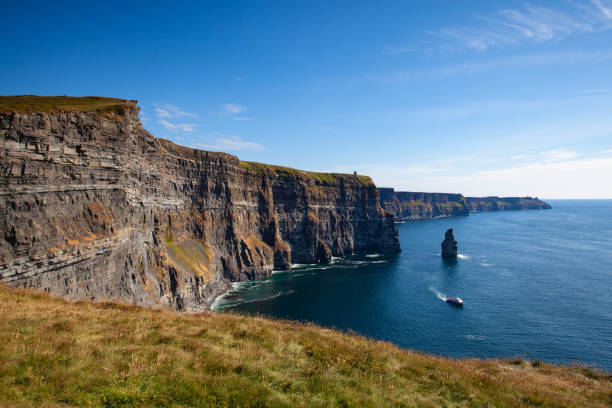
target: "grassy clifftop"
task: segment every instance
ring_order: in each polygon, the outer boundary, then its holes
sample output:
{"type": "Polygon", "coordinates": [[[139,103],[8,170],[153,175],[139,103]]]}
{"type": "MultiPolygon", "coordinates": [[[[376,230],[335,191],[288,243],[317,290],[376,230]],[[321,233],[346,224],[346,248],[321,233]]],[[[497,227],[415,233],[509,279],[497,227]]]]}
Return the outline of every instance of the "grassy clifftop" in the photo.
{"type": "Polygon", "coordinates": [[[0,288],[0,406],[94,406],[109,407],[132,406],[377,406],[577,406],[609,407],[612,402],[612,377],[586,368],[553,366],[522,361],[478,360],[454,360],[403,351],[392,345],[313,326],[230,314],[181,315],[107,303],[71,303],[36,293],[11,291],[0,288]]]}
{"type": "Polygon", "coordinates": [[[15,96],[0,96],[0,113],[7,112],[32,113],[33,112],[46,112],[51,113],[63,111],[71,111],[94,112],[102,114],[114,112],[118,109],[122,108],[135,106],[136,101],[113,98],[91,96],[91,97],[48,96],[25,95],[19,95],[15,96]]]}
{"type": "Polygon", "coordinates": [[[341,179],[354,181],[367,186],[375,186],[372,180],[369,176],[348,174],[342,173],[332,173],[314,172],[295,169],[287,167],[248,161],[240,161],[240,166],[252,172],[259,174],[274,174],[281,177],[300,178],[307,178],[320,183],[335,185],[339,184],[341,179]]]}

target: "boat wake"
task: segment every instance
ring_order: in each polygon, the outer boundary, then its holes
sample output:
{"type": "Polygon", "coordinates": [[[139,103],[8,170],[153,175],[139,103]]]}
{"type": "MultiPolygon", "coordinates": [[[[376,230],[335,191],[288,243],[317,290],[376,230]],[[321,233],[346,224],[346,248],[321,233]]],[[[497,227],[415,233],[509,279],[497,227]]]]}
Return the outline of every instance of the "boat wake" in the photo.
{"type": "Polygon", "coordinates": [[[445,302],[446,302],[447,298],[446,295],[440,292],[434,288],[433,287],[429,287],[429,290],[435,294],[437,298],[445,302]]]}

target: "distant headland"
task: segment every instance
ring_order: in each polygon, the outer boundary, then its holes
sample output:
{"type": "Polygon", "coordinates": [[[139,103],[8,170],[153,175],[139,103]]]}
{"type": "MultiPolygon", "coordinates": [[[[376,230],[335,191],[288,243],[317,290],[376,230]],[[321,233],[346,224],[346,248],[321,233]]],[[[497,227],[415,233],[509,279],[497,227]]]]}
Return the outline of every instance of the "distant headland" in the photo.
{"type": "Polygon", "coordinates": [[[549,204],[537,198],[529,197],[498,197],[494,196],[484,197],[466,197],[461,194],[394,191],[394,188],[381,188],[379,190],[381,204],[384,209],[394,214],[397,221],[459,216],[466,216],[472,213],[481,212],[538,209],[551,209],[549,204]]]}

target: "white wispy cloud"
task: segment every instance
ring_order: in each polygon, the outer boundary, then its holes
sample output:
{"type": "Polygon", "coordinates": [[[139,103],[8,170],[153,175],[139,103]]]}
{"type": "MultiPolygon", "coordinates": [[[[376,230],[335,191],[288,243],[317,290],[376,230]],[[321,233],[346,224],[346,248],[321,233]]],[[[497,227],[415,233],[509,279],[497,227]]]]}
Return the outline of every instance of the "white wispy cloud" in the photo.
{"type": "Polygon", "coordinates": [[[374,164],[337,167],[334,171],[350,173],[354,170],[371,177],[378,187],[393,187],[399,191],[415,191],[461,193],[467,196],[484,196],[488,195],[511,196],[537,196],[547,198],[612,198],[612,182],[608,182],[609,186],[602,186],[602,174],[612,174],[612,157],[583,157],[577,153],[566,149],[555,149],[535,154],[516,155],[512,157],[516,161],[509,161],[505,159],[492,159],[484,169],[479,166],[475,168],[468,165],[477,161],[465,158],[457,158],[456,162],[447,166],[439,161],[419,163],[411,166],[394,166],[390,164],[374,164]]]}
{"type": "Polygon", "coordinates": [[[605,4],[600,0],[592,0],[592,2],[607,19],[612,19],[612,5],[606,4],[605,4]]]}
{"type": "Polygon", "coordinates": [[[230,119],[240,121],[251,120],[251,118],[243,116],[238,116],[247,110],[246,106],[235,104],[224,104],[220,106],[221,110],[214,113],[217,115],[224,116],[230,119]]]}
{"type": "Polygon", "coordinates": [[[246,109],[244,106],[232,104],[223,104],[225,105],[221,105],[222,111],[223,113],[231,115],[236,114],[242,112],[246,109]]]}
{"type": "Polygon", "coordinates": [[[407,83],[417,81],[440,79],[463,75],[471,75],[493,70],[500,69],[533,67],[560,64],[564,64],[588,62],[604,62],[612,59],[612,49],[603,49],[605,50],[571,52],[549,53],[520,55],[486,60],[449,65],[425,70],[397,71],[383,74],[373,75],[372,79],[379,82],[390,84],[407,83]]]}
{"type": "Polygon", "coordinates": [[[208,136],[204,137],[202,141],[191,145],[194,147],[202,150],[225,151],[262,151],[264,148],[261,144],[244,140],[240,137],[235,135],[229,135],[221,133],[213,133],[208,136]]]}
{"type": "Polygon", "coordinates": [[[159,105],[161,104],[155,104],[154,110],[158,118],[166,118],[164,119],[175,118],[188,117],[197,118],[196,114],[184,111],[177,107],[173,105],[167,104],[159,105]]]}
{"type": "Polygon", "coordinates": [[[604,150],[600,153],[607,154],[612,154],[612,149],[606,149],[608,150],[604,150]]]}
{"type": "Polygon", "coordinates": [[[172,123],[165,120],[159,120],[158,123],[159,123],[167,129],[172,131],[175,132],[181,131],[186,132],[192,132],[196,129],[197,125],[196,124],[180,123],[172,123]]]}
{"type": "Polygon", "coordinates": [[[539,153],[544,159],[547,162],[561,161],[575,158],[579,156],[579,154],[571,150],[567,149],[554,149],[550,150],[539,153]]]}
{"type": "Polygon", "coordinates": [[[600,158],[589,157],[580,159],[570,159],[554,161],[540,161],[499,169],[478,171],[474,173],[455,176],[437,176],[418,180],[418,183],[424,183],[442,191],[450,189],[458,189],[466,195],[471,196],[493,195],[520,196],[528,195],[549,198],[612,198],[612,184],[602,187],[602,174],[612,174],[612,157],[600,158]]]}
{"type": "Polygon", "coordinates": [[[176,123],[177,119],[189,117],[190,118],[197,118],[196,114],[184,111],[174,105],[166,104],[155,104],[154,111],[159,123],[165,128],[173,132],[193,132],[196,128],[198,124],[190,123],[176,123]]]}
{"type": "MultiPolygon", "coordinates": [[[[438,49],[442,53],[452,53],[467,49],[479,51],[484,51],[490,48],[527,43],[537,43],[554,42],[575,34],[603,31],[612,28],[612,4],[607,0],[591,0],[591,2],[569,3],[569,8],[564,11],[547,7],[540,7],[527,4],[520,8],[512,9],[502,9],[490,16],[474,15],[475,22],[470,26],[455,26],[426,31],[436,44],[438,49]]],[[[394,54],[413,51],[414,47],[406,46],[383,46],[383,54],[394,54]]],[[[427,51],[432,48],[426,47],[427,51]]]]}

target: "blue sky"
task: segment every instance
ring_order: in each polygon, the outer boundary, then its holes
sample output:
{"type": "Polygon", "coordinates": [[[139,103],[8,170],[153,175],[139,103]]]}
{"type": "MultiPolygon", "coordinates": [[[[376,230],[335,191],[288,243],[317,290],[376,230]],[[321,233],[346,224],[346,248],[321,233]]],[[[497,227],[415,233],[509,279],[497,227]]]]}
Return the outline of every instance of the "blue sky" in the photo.
{"type": "Polygon", "coordinates": [[[0,66],[0,94],[98,95],[138,99],[144,126],[155,135],[189,146],[232,153],[241,158],[316,171],[357,172],[370,175],[379,186],[392,186],[399,190],[457,192],[469,195],[533,195],[546,198],[612,198],[612,0],[561,1],[453,1],[410,2],[406,1],[152,2],[43,2],[25,5],[18,1],[3,5],[3,57],[0,66]]]}

